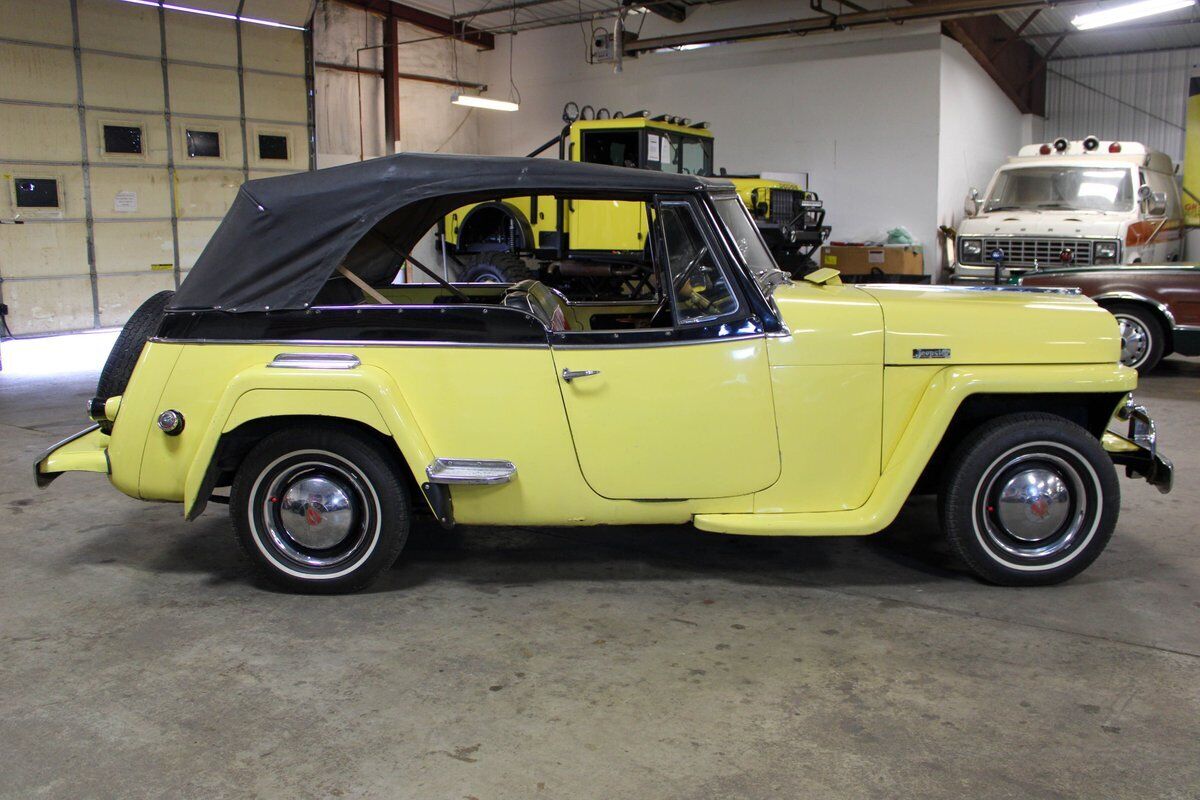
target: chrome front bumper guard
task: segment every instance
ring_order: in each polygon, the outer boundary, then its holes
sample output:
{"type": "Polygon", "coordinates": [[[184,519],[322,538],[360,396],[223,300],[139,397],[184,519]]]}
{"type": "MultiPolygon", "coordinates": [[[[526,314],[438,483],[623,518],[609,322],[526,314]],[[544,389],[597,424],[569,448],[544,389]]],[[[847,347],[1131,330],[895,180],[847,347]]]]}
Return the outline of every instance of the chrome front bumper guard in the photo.
{"type": "Polygon", "coordinates": [[[1145,407],[1137,404],[1131,396],[1117,412],[1116,419],[1129,423],[1127,434],[1121,435],[1111,431],[1105,433],[1103,443],[1114,463],[1125,467],[1127,477],[1144,479],[1164,494],[1169,493],[1173,486],[1173,464],[1169,458],[1158,453],[1155,424],[1145,407]]]}

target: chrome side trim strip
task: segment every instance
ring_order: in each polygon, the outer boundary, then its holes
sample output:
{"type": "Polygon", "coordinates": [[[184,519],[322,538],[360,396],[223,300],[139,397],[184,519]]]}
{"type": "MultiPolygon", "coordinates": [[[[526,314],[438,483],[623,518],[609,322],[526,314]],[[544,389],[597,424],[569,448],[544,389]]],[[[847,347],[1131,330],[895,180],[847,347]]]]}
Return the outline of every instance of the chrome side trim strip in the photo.
{"type": "Polygon", "coordinates": [[[512,462],[504,460],[437,458],[425,469],[430,482],[436,484],[469,485],[490,485],[503,484],[512,481],[516,474],[516,467],[512,462]]]}
{"type": "Polygon", "coordinates": [[[748,335],[738,335],[689,340],[642,342],[622,342],[609,344],[604,343],[570,344],[554,343],[551,348],[555,351],[577,351],[627,349],[645,349],[667,347],[675,347],[740,342],[756,340],[764,340],[769,336],[782,336],[782,334],[768,334],[760,332],[748,335]]]}
{"type": "Polygon", "coordinates": [[[373,346],[406,347],[449,347],[482,348],[537,349],[549,349],[548,343],[481,343],[438,341],[392,340],[358,340],[344,339],[328,340],[306,339],[289,340],[283,339],[218,339],[153,337],[150,341],[166,344],[211,345],[248,345],[352,347],[373,346]]]}
{"type": "Polygon", "coordinates": [[[995,292],[1064,295],[1082,295],[1082,291],[1077,288],[1059,287],[1041,287],[1005,284],[998,285],[994,284],[977,285],[921,284],[866,283],[868,284],[856,284],[861,288],[872,288],[884,290],[896,290],[934,292],[954,292],[958,291],[995,292]]]}
{"type": "Polygon", "coordinates": [[[280,353],[267,366],[273,368],[315,369],[322,370],[348,370],[357,368],[361,363],[360,359],[353,354],[337,353],[280,353]]]}

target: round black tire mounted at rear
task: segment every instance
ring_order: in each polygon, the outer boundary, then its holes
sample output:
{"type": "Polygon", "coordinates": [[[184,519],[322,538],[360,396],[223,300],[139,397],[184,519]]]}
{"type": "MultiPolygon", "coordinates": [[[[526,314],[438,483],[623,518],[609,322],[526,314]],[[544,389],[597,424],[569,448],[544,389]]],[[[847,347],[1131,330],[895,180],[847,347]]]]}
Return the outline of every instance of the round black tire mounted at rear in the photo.
{"type": "Polygon", "coordinates": [[[100,374],[97,387],[96,396],[102,400],[123,394],[127,386],[143,347],[147,341],[157,333],[166,307],[174,296],[174,291],[166,290],[152,295],[135,310],[119,334],[100,374]]]}
{"type": "Polygon", "coordinates": [[[384,446],[368,436],[341,427],[291,428],[267,436],[248,454],[236,472],[231,491],[230,510],[239,543],[258,568],[272,581],[289,590],[317,593],[349,592],[363,588],[395,562],[407,538],[410,523],[409,498],[398,476],[402,466],[384,446]]]}
{"type": "Polygon", "coordinates": [[[525,261],[516,254],[496,251],[480,253],[464,259],[466,269],[462,279],[469,283],[515,283],[536,277],[535,273],[526,265],[525,261]]]}
{"type": "Polygon", "coordinates": [[[1051,414],[1030,413],[1006,415],[982,426],[959,445],[947,463],[939,503],[943,531],[954,549],[977,576],[1000,585],[1043,585],[1062,582],[1080,573],[1098,557],[1111,538],[1119,512],[1119,488],[1114,466],[1097,439],[1075,423],[1051,414]]]}

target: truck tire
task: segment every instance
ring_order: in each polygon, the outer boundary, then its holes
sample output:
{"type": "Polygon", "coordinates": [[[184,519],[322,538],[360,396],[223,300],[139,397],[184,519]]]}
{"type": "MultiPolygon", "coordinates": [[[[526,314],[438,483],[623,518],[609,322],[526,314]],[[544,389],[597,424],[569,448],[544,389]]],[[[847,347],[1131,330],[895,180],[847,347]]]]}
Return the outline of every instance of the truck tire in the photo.
{"type": "Polygon", "coordinates": [[[398,471],[404,468],[381,444],[348,428],[320,427],[290,428],[271,434],[253,448],[236,471],[230,495],[230,511],[238,543],[267,579],[289,590],[308,593],[340,593],[361,590],[396,561],[406,541],[410,526],[409,498],[398,471]]]}
{"type": "Polygon", "coordinates": [[[982,425],[959,445],[947,463],[939,499],[941,526],[954,550],[977,576],[991,583],[1014,586],[1046,585],[1062,582],[1080,573],[1097,558],[1111,538],[1119,513],[1119,487],[1113,463],[1096,438],[1074,423],[1053,414],[1023,413],[1004,416],[982,425]]]}
{"type": "Polygon", "coordinates": [[[123,394],[145,343],[157,333],[166,307],[174,295],[174,291],[166,290],[152,295],[135,310],[119,334],[101,371],[95,395],[102,400],[123,394]]]}
{"type": "Polygon", "coordinates": [[[486,252],[475,255],[466,261],[466,270],[462,280],[469,283],[516,283],[527,279],[536,278],[536,273],[527,266],[524,260],[515,254],[504,252],[486,252]]]}
{"type": "Polygon", "coordinates": [[[1166,346],[1166,339],[1164,327],[1154,312],[1140,304],[1118,303],[1105,306],[1117,320],[1120,326],[1122,348],[1121,353],[1121,363],[1133,368],[1143,375],[1154,369],[1165,354],[1166,346]]]}

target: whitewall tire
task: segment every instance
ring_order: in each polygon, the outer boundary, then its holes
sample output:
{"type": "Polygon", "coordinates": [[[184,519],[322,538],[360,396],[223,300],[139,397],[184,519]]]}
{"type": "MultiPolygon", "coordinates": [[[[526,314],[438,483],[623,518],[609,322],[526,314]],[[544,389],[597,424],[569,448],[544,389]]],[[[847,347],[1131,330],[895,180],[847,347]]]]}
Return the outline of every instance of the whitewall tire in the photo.
{"type": "Polygon", "coordinates": [[[1061,582],[1077,575],[1097,558],[1111,537],[1119,511],[1119,486],[1113,464],[1096,438],[1076,424],[1054,414],[1012,414],[987,423],[960,444],[947,463],[939,500],[943,530],[954,549],[975,574],[990,582],[1006,585],[1041,585],[1061,582]]]}

